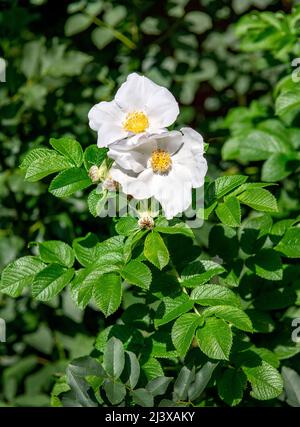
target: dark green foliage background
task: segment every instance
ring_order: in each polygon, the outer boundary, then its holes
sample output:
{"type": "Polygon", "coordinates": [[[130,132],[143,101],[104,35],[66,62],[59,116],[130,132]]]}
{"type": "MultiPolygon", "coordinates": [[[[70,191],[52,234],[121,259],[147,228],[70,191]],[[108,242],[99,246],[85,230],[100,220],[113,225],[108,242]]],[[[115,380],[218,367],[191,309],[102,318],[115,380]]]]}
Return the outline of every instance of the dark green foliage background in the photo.
{"type": "MultiPolygon", "coordinates": [[[[207,157],[211,181],[222,175],[243,174],[249,176],[249,181],[276,181],[280,184],[270,189],[280,202],[276,220],[296,219],[299,214],[299,155],[275,164],[275,170],[282,164],[289,172],[270,178],[265,162],[271,153],[255,156],[243,144],[256,124],[274,116],[272,109],[274,87],[281,78],[292,74],[291,60],[297,56],[297,38],[284,42],[291,47],[284,52],[274,39],[269,46],[258,47],[248,41],[239,19],[253,10],[289,13],[296,2],[271,0],[223,1],[219,0],[113,1],[99,2],[85,1],[77,2],[45,0],[17,1],[0,1],[0,54],[7,62],[6,82],[0,84],[0,271],[11,261],[28,253],[28,242],[58,239],[70,244],[74,238],[93,232],[103,240],[115,234],[114,221],[93,219],[88,211],[86,198],[72,196],[65,200],[55,199],[47,190],[50,179],[34,183],[26,182],[19,165],[26,151],[42,144],[47,145],[50,137],[73,136],[85,147],[96,142],[96,135],[88,127],[87,114],[92,105],[101,100],[110,100],[119,85],[130,72],[138,71],[170,89],[180,103],[181,111],[178,124],[190,125],[202,133],[209,146],[207,157]],[[103,3],[103,9],[81,27],[73,15],[96,11],[95,4],[103,3]],[[242,43],[238,40],[233,27],[238,22],[242,43]]],[[[82,312],[72,302],[68,293],[64,292],[47,303],[37,303],[29,294],[15,299],[0,293],[0,317],[7,321],[7,344],[0,343],[0,406],[50,406],[50,395],[56,376],[63,373],[69,360],[90,354],[96,336],[103,328],[116,323],[123,313],[122,308],[107,319],[92,305],[82,312]]],[[[300,317],[299,296],[300,271],[297,259],[293,259],[280,282],[265,281],[257,274],[240,284],[242,297],[255,290],[257,308],[272,302],[272,293],[279,293],[264,334],[254,334],[253,343],[273,350],[278,344],[290,347],[291,318],[300,317]]],[[[214,215],[197,233],[198,242],[210,256],[222,256],[231,256],[239,249],[254,256],[259,249],[257,227],[249,222],[239,243],[234,230],[225,236],[222,226],[212,226],[219,220],[214,215]]],[[[286,122],[296,151],[300,149],[299,114],[286,122]]],[[[207,390],[203,405],[225,406],[214,386],[207,390]]],[[[254,401],[247,392],[241,405],[287,405],[283,398],[265,402],[254,401]]],[[[283,364],[299,372],[299,349],[283,364]]],[[[270,135],[274,129],[286,134],[284,126],[280,129],[274,124],[265,125],[265,132],[270,135]]],[[[167,367],[174,377],[182,366],[171,365],[167,367]]],[[[178,236],[169,239],[172,255],[172,243],[178,246],[178,236]]],[[[124,305],[130,305],[130,292],[125,295],[124,305]]],[[[251,209],[242,208],[245,221],[251,209]]]]}

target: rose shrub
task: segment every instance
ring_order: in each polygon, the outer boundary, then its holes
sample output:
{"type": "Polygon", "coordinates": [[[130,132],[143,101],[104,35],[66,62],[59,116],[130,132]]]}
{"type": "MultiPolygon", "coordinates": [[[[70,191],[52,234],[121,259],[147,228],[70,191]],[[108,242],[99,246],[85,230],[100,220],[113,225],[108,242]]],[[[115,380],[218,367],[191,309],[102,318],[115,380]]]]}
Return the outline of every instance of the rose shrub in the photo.
{"type": "Polygon", "coordinates": [[[298,67],[300,10],[296,4],[267,1],[230,2],[203,0],[199,7],[188,1],[170,1],[158,12],[154,2],[135,2],[135,6],[119,1],[78,2],[61,6],[64,12],[53,30],[54,13],[44,29],[45,13],[51,10],[50,2],[31,1],[25,6],[17,1],[0,13],[0,21],[12,34],[5,33],[0,45],[7,63],[7,83],[1,83],[1,188],[1,282],[0,317],[7,321],[7,342],[0,345],[2,406],[101,406],[105,405],[172,406],[300,406],[299,340],[294,332],[300,315],[299,140],[300,96],[298,67]],[[203,186],[203,205],[195,205],[193,214],[177,217],[191,205],[191,190],[203,186]],[[153,196],[163,209],[152,210],[144,200],[153,196]],[[108,206],[118,206],[113,219],[106,215],[108,206]],[[121,208],[130,205],[132,214],[124,215],[121,208]],[[7,18],[17,17],[15,29],[7,18]]]}

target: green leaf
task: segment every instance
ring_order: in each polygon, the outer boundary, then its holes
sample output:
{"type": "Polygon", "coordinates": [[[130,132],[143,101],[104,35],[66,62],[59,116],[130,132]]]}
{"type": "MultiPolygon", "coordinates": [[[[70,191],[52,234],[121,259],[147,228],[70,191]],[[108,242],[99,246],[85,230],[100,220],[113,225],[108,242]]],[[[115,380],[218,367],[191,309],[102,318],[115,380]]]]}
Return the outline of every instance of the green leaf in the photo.
{"type": "Polygon", "coordinates": [[[99,28],[95,28],[91,34],[91,37],[92,41],[96,47],[100,50],[107,46],[109,43],[113,41],[114,37],[114,33],[112,29],[108,28],[98,27],[99,28]]]}
{"type": "Polygon", "coordinates": [[[135,218],[131,216],[126,216],[120,218],[115,227],[117,233],[121,235],[128,236],[139,229],[138,224],[137,218],[135,218]]]}
{"type": "Polygon", "coordinates": [[[107,374],[111,377],[115,379],[119,378],[124,368],[125,364],[125,354],[122,343],[118,338],[113,337],[108,340],[106,345],[103,357],[103,366],[107,374]]]}
{"type": "Polygon", "coordinates": [[[240,300],[238,296],[231,290],[223,286],[215,284],[206,284],[198,287],[193,290],[190,297],[191,299],[199,304],[204,305],[227,305],[239,307],[241,306],[240,300]]]}
{"type": "Polygon", "coordinates": [[[25,179],[30,182],[36,182],[49,175],[73,167],[73,163],[69,160],[63,156],[58,154],[53,150],[49,150],[49,151],[46,157],[41,157],[33,161],[28,167],[26,171],[25,179]]]}
{"type": "Polygon", "coordinates": [[[277,203],[275,197],[268,191],[262,188],[252,188],[254,189],[249,189],[238,195],[237,197],[241,203],[245,204],[256,210],[266,212],[277,212],[278,210],[277,203]]]}
{"type": "Polygon", "coordinates": [[[126,264],[121,271],[122,276],[129,284],[133,284],[140,287],[144,289],[149,289],[152,280],[152,276],[151,271],[146,265],[139,261],[133,260],[126,264]]]}
{"type": "Polygon", "coordinates": [[[241,402],[242,400],[245,387],[246,387],[247,379],[246,375],[242,371],[234,369],[227,369],[223,374],[218,380],[217,383],[218,393],[221,399],[225,401],[229,406],[235,406],[241,402]]]}
{"type": "Polygon", "coordinates": [[[159,225],[155,227],[155,231],[165,234],[182,234],[193,239],[194,238],[194,234],[192,230],[187,224],[183,223],[179,223],[172,226],[159,226],[159,225]]]}
{"type": "Polygon", "coordinates": [[[286,396],[286,401],[290,406],[295,407],[300,407],[300,377],[298,373],[294,370],[288,367],[284,366],[282,369],[282,374],[284,385],[284,389],[286,396]]]}
{"type": "Polygon", "coordinates": [[[155,318],[154,323],[156,327],[167,323],[173,320],[190,310],[194,306],[194,302],[190,300],[187,294],[183,293],[179,295],[174,297],[165,297],[162,301],[158,307],[155,318]]]}
{"type": "Polygon", "coordinates": [[[282,117],[288,114],[296,112],[300,110],[300,91],[299,87],[296,86],[293,91],[289,90],[283,90],[279,95],[276,100],[275,105],[275,110],[276,114],[280,117],[282,117]]]}
{"type": "Polygon", "coordinates": [[[20,165],[21,169],[26,171],[28,168],[34,161],[47,158],[50,155],[56,154],[53,150],[43,147],[39,147],[34,149],[33,149],[26,153],[20,165]]]}
{"type": "Polygon", "coordinates": [[[137,405],[144,407],[153,407],[154,405],[154,400],[152,395],[148,390],[143,388],[138,388],[140,389],[133,390],[131,393],[133,400],[137,405]]]}
{"type": "Polygon", "coordinates": [[[237,328],[247,332],[253,332],[252,323],[248,316],[244,311],[239,308],[231,306],[225,305],[215,305],[217,306],[210,307],[204,310],[203,315],[205,317],[213,315],[220,318],[225,320],[230,323],[237,328]]]}
{"type": "Polygon", "coordinates": [[[73,249],[75,253],[76,259],[84,266],[92,265],[91,264],[96,261],[98,253],[98,249],[97,242],[98,244],[98,239],[95,234],[89,233],[84,237],[81,237],[73,240],[73,249]]]}
{"type": "Polygon", "coordinates": [[[146,377],[148,381],[150,381],[155,378],[160,376],[164,376],[164,373],[162,369],[161,365],[158,360],[152,357],[150,357],[142,366],[142,370],[146,377]]]}
{"type": "Polygon", "coordinates": [[[91,387],[86,380],[86,376],[96,376],[98,377],[103,376],[104,372],[100,364],[94,359],[90,357],[83,357],[76,359],[69,364],[66,370],[67,381],[71,388],[71,391],[64,394],[62,399],[65,406],[70,406],[93,407],[97,406],[95,399],[92,400],[89,392],[91,387]]]}
{"type": "Polygon", "coordinates": [[[89,193],[88,200],[87,199],[89,211],[94,217],[96,217],[100,216],[105,206],[108,199],[108,194],[107,190],[101,191],[97,188],[93,190],[89,193]]]}
{"type": "Polygon", "coordinates": [[[79,142],[78,142],[72,138],[66,137],[58,139],[52,138],[50,139],[50,143],[53,148],[61,154],[70,160],[73,164],[73,166],[79,167],[82,165],[83,159],[83,151],[81,146],[79,142]]]}
{"type": "Polygon", "coordinates": [[[167,248],[164,242],[159,233],[153,231],[148,234],[145,240],[144,249],[144,254],[146,258],[160,270],[168,264],[169,260],[169,253],[167,248]]]}
{"type": "Polygon", "coordinates": [[[105,391],[107,397],[111,403],[113,405],[117,405],[121,402],[122,402],[126,395],[126,389],[124,384],[123,384],[108,379],[104,381],[103,387],[105,391]]]}
{"type": "Polygon", "coordinates": [[[72,298],[81,309],[84,309],[88,304],[91,298],[92,298],[94,286],[100,281],[103,275],[103,272],[95,269],[89,268],[85,268],[87,269],[82,269],[77,271],[73,280],[70,287],[71,294],[72,298]]]}
{"type": "Polygon", "coordinates": [[[273,399],[277,397],[282,393],[283,387],[283,382],[281,377],[278,371],[273,367],[269,364],[264,361],[262,361],[260,365],[252,367],[244,366],[242,368],[252,386],[251,396],[259,400],[266,400],[273,399]]]}
{"type": "Polygon", "coordinates": [[[187,399],[188,392],[189,388],[195,377],[195,376],[194,372],[189,369],[185,366],[183,366],[179,373],[174,385],[174,395],[173,399],[174,401],[174,397],[177,401],[183,401],[187,399]]]}
{"type": "Polygon", "coordinates": [[[104,13],[104,20],[108,25],[113,27],[117,25],[123,20],[124,20],[127,14],[127,8],[122,5],[118,5],[108,10],[104,13]]]}
{"type": "Polygon", "coordinates": [[[190,31],[197,34],[201,34],[208,30],[212,28],[212,21],[211,17],[207,14],[203,12],[199,11],[191,11],[186,14],[184,19],[188,24],[189,31],[190,31]]]}
{"type": "Polygon", "coordinates": [[[121,303],[122,295],[122,290],[120,276],[113,273],[109,273],[104,275],[100,278],[99,283],[95,283],[95,285],[93,288],[93,296],[97,305],[106,317],[114,313],[119,307],[121,303]]]}
{"type": "Polygon", "coordinates": [[[274,182],[282,180],[295,170],[299,164],[296,160],[295,155],[288,155],[284,153],[275,153],[269,157],[263,165],[262,170],[262,180],[269,182],[274,182]]]}
{"type": "Polygon", "coordinates": [[[291,258],[300,258],[300,227],[292,227],[287,230],[283,237],[274,249],[284,254],[286,257],[291,258]]]}
{"type": "Polygon", "coordinates": [[[173,378],[169,377],[161,376],[158,377],[153,379],[147,384],[146,389],[150,392],[152,396],[156,396],[165,394],[168,387],[173,378]]]}
{"type": "Polygon", "coordinates": [[[32,285],[32,294],[35,299],[42,301],[47,301],[49,300],[61,292],[64,287],[71,281],[74,274],[74,270],[72,269],[67,270],[61,266],[57,264],[50,264],[36,275],[32,285]]]}
{"type": "Polygon", "coordinates": [[[201,319],[197,314],[191,313],[187,313],[179,317],[175,322],[172,328],[172,332],[171,335],[173,344],[181,358],[185,356],[192,342],[197,326],[199,326],[201,319]]]}
{"type": "Polygon", "coordinates": [[[167,329],[165,325],[161,327],[145,341],[145,350],[149,345],[149,350],[151,353],[151,357],[155,357],[170,358],[175,357],[178,355],[174,346],[172,342],[171,335],[169,326],[167,329]]]}
{"type": "Polygon", "coordinates": [[[32,256],[26,256],[20,258],[6,266],[2,273],[0,285],[0,291],[13,297],[16,297],[20,295],[25,287],[31,285],[34,279],[35,275],[45,268],[46,266],[39,258],[32,256]]]}
{"type": "Polygon", "coordinates": [[[275,281],[281,280],[283,275],[283,268],[280,255],[272,249],[263,249],[254,256],[247,259],[246,262],[247,267],[257,275],[265,279],[275,281]]]}
{"type": "Polygon", "coordinates": [[[267,160],[272,154],[280,152],[282,153],[286,153],[290,151],[290,146],[287,141],[282,138],[281,135],[278,135],[269,131],[265,131],[257,129],[250,129],[246,128],[244,132],[242,132],[236,137],[227,140],[222,149],[222,155],[224,160],[237,159],[242,162],[246,162],[263,160],[267,160]]]}
{"type": "Polygon", "coordinates": [[[63,198],[71,195],[77,191],[85,189],[91,185],[91,181],[88,175],[84,169],[73,167],[69,169],[58,174],[52,181],[49,187],[49,192],[55,196],[63,198]]]}
{"type": "Polygon", "coordinates": [[[201,395],[205,389],[209,382],[214,371],[218,364],[219,363],[212,363],[208,361],[204,364],[200,370],[196,373],[194,382],[191,384],[188,390],[188,397],[190,401],[192,401],[198,399],[201,395]]]}
{"type": "Polygon", "coordinates": [[[107,151],[109,151],[105,148],[100,148],[95,145],[95,144],[86,148],[84,152],[84,165],[87,171],[89,171],[91,167],[95,165],[99,167],[105,159],[107,155],[107,151]]]}
{"type": "Polygon", "coordinates": [[[229,226],[233,227],[237,227],[240,226],[241,222],[241,213],[240,204],[236,197],[229,197],[231,198],[226,199],[224,203],[220,203],[216,209],[216,214],[222,223],[229,226]]]}
{"type": "Polygon", "coordinates": [[[238,187],[247,181],[248,177],[247,176],[239,175],[234,175],[232,176],[225,176],[217,178],[216,180],[209,185],[208,192],[208,196],[210,200],[220,199],[237,187],[238,187]]]}
{"type": "Polygon", "coordinates": [[[50,240],[52,241],[47,241],[39,243],[40,256],[42,260],[47,263],[57,263],[69,268],[73,266],[75,258],[74,253],[71,247],[67,244],[63,242],[56,240],[50,240]]]}
{"type": "Polygon", "coordinates": [[[133,389],[136,385],[138,382],[140,374],[140,365],[138,360],[136,356],[133,352],[127,351],[125,353],[125,369],[127,365],[129,368],[129,374],[128,379],[126,383],[128,385],[133,389]]]}
{"type": "Polygon", "coordinates": [[[203,284],[209,281],[211,278],[224,272],[226,270],[221,265],[209,260],[201,260],[190,263],[183,269],[180,280],[183,287],[195,287],[203,284]]]}
{"type": "Polygon", "coordinates": [[[92,23],[92,18],[89,16],[85,14],[79,13],[73,15],[68,18],[65,24],[65,34],[67,37],[72,36],[83,31],[89,27],[92,23]]]}
{"type": "Polygon", "coordinates": [[[204,354],[213,359],[224,360],[229,360],[229,357],[232,344],[232,334],[231,329],[227,323],[224,320],[211,317],[207,319],[205,323],[202,327],[198,329],[196,335],[199,347],[204,354]]]}

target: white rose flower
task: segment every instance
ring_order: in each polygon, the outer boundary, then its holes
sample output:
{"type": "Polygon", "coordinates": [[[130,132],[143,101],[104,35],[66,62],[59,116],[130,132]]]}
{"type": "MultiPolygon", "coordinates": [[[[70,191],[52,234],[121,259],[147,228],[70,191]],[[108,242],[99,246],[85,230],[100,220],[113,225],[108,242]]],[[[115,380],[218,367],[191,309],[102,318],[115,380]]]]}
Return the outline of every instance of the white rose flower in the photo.
{"type": "Polygon", "coordinates": [[[182,128],[180,132],[174,131],[140,138],[134,147],[124,146],[120,144],[109,151],[108,155],[116,161],[110,171],[112,178],[121,184],[123,192],[131,195],[138,200],[148,199],[153,196],[161,205],[168,220],[179,213],[183,212],[192,204],[192,188],[199,188],[204,184],[204,180],[207,170],[207,163],[204,157],[204,145],[202,136],[191,128],[182,128]]]}
{"type": "Polygon", "coordinates": [[[92,107],[88,115],[90,128],[98,132],[98,141],[97,145],[100,147],[106,147],[115,142],[122,140],[123,145],[127,137],[126,143],[133,144],[143,135],[148,134],[165,132],[165,128],[173,124],[179,113],[178,105],[173,95],[165,88],[156,84],[149,79],[132,72],[127,78],[126,82],[121,85],[117,92],[113,101],[109,102],[101,102],[92,107]]]}

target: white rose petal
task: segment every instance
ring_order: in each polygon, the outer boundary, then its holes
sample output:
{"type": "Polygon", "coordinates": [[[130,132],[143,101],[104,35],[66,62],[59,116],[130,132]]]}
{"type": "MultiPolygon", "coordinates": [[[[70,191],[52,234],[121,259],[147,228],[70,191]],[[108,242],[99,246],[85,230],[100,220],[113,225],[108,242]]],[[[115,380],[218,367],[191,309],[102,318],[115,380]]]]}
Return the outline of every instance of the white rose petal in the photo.
{"type": "Polygon", "coordinates": [[[153,196],[160,203],[168,220],[183,212],[191,205],[191,189],[201,187],[204,183],[205,176],[207,171],[207,162],[203,156],[204,148],[203,138],[195,131],[189,128],[183,128],[180,132],[174,131],[156,135],[152,135],[147,138],[141,138],[136,145],[130,149],[124,149],[120,144],[107,154],[112,155],[116,162],[111,171],[112,178],[120,183],[124,192],[139,200],[147,199],[153,196]]]}
{"type": "Polygon", "coordinates": [[[157,133],[161,133],[166,131],[166,127],[170,126],[176,119],[179,113],[178,105],[174,97],[167,89],[156,84],[149,79],[132,72],[127,78],[126,82],[122,84],[117,92],[113,101],[109,102],[101,102],[92,107],[88,114],[90,127],[94,130],[98,132],[98,147],[107,147],[117,142],[123,145],[135,145],[139,140],[141,136],[157,133]]]}

